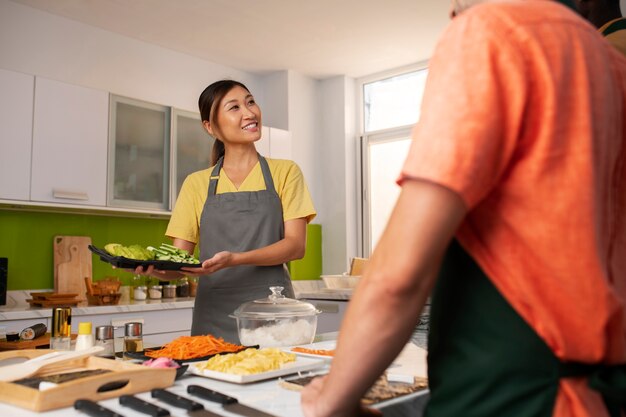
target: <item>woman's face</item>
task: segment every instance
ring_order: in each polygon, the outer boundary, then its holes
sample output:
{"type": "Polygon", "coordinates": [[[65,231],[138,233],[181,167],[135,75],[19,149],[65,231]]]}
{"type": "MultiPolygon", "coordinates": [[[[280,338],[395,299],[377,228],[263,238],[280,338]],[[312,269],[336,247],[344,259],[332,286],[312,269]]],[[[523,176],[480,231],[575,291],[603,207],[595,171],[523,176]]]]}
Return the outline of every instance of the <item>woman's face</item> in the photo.
{"type": "Polygon", "coordinates": [[[254,98],[247,90],[239,86],[234,86],[224,97],[218,105],[217,110],[216,126],[209,127],[209,133],[214,134],[210,131],[215,131],[217,137],[225,143],[251,143],[260,139],[261,135],[261,111],[254,98]]]}

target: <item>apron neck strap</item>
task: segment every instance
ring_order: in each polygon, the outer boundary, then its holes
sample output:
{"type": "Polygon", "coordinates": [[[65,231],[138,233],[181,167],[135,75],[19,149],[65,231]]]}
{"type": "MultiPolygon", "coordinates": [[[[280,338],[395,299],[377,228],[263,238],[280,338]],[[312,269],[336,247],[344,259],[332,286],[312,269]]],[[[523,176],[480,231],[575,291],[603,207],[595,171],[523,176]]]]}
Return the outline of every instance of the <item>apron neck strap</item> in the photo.
{"type": "Polygon", "coordinates": [[[210,177],[208,195],[213,196],[216,194],[216,193],[217,184],[219,179],[219,174],[223,164],[223,156],[219,158],[219,159],[216,163],[212,172],[211,173],[210,177]]]}
{"type": "MultiPolygon", "coordinates": [[[[257,153],[263,176],[266,187],[266,190],[272,191],[275,189],[273,179],[270,171],[269,166],[265,158],[258,153],[257,153]]],[[[223,165],[223,157],[221,157],[216,163],[211,173],[210,177],[208,195],[213,196],[216,194],[217,185],[219,178],[220,171],[223,165]]]]}

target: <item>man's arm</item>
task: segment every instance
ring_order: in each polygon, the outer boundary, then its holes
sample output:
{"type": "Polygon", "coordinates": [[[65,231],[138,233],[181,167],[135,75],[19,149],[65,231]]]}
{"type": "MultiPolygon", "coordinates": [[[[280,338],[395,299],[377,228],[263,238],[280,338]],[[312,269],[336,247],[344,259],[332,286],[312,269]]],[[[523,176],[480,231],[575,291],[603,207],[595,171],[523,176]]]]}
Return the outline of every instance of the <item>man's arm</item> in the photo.
{"type": "Polygon", "coordinates": [[[322,417],[356,415],[360,398],[401,351],[415,328],[421,310],[432,289],[445,250],[466,213],[465,205],[459,195],[444,187],[425,181],[409,179],[404,181],[401,193],[386,228],[352,299],[340,331],[338,344],[329,374],[322,384],[318,382],[304,390],[302,396],[303,409],[307,417],[322,417]]]}

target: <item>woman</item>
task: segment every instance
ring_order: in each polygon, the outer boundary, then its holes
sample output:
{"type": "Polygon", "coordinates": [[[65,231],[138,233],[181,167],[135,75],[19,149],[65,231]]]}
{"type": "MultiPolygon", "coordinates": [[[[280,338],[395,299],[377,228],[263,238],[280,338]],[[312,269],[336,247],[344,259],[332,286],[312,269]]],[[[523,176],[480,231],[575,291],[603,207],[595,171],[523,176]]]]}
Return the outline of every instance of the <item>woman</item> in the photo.
{"type": "MultiPolygon", "coordinates": [[[[270,293],[269,286],[283,286],[286,297],[294,297],[294,291],[284,262],[304,257],[307,224],[316,214],[300,168],[292,161],[267,159],[257,153],[254,143],[261,138],[261,111],[249,90],[240,81],[222,80],[209,85],[199,97],[199,106],[203,125],[207,132],[216,139],[212,153],[212,168],[190,174],[183,184],[166,233],[173,241],[173,245],[192,253],[199,243],[201,268],[183,268],[185,275],[201,275],[193,314],[192,335],[210,334],[238,344],[236,321],[229,317],[238,306],[247,301],[267,297],[270,293]]],[[[161,278],[173,278],[166,271],[147,271],[161,278]]]]}

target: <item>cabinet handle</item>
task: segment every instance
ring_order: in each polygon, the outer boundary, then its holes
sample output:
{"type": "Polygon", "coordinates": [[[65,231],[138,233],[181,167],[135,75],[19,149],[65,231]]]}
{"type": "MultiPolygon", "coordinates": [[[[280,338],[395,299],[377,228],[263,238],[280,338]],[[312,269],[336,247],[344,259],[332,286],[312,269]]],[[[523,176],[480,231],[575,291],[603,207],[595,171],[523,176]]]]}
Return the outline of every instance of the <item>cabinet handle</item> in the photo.
{"type": "Polygon", "coordinates": [[[339,306],[335,304],[325,303],[317,303],[316,306],[322,313],[338,313],[339,311],[339,306]]]}
{"type": "Polygon", "coordinates": [[[89,200],[88,193],[79,191],[74,191],[62,189],[53,189],[53,196],[54,198],[74,200],[89,200]]]}

